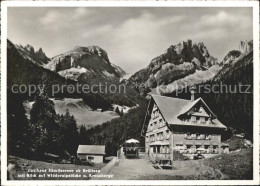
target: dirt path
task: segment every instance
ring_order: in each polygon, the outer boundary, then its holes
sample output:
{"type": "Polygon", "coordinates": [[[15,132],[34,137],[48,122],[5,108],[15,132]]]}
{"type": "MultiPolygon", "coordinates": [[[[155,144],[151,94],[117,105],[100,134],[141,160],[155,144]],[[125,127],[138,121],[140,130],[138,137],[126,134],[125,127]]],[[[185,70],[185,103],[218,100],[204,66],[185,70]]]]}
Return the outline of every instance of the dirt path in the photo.
{"type": "Polygon", "coordinates": [[[154,169],[151,163],[149,163],[147,159],[120,159],[119,164],[112,169],[109,174],[113,175],[113,180],[165,180],[198,179],[220,179],[221,175],[218,171],[209,167],[204,166],[198,162],[190,164],[190,161],[175,162],[175,166],[176,170],[168,170],[154,169]]]}
{"type": "Polygon", "coordinates": [[[158,170],[153,168],[151,164],[149,164],[148,160],[144,159],[121,159],[118,166],[117,166],[109,173],[114,175],[114,179],[120,180],[123,179],[136,179],[142,175],[148,175],[162,173],[167,174],[167,171],[169,174],[169,170],[158,170]]]}

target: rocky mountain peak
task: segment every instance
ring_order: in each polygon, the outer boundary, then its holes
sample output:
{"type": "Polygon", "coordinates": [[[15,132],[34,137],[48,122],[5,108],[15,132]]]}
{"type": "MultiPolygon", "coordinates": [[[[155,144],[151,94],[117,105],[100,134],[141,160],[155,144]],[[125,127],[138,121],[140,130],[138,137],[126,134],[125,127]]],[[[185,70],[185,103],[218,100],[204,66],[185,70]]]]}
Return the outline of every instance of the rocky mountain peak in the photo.
{"type": "Polygon", "coordinates": [[[96,77],[100,76],[121,78],[125,73],[121,68],[117,66],[112,64],[109,59],[106,51],[100,47],[95,45],[91,45],[86,47],[80,46],[75,47],[71,50],[65,53],[53,57],[49,63],[45,65],[45,68],[55,71],[61,75],[68,78],[76,80],[80,79],[84,79],[91,76],[96,77]]]}
{"type": "Polygon", "coordinates": [[[35,58],[38,60],[44,62],[42,63],[47,63],[50,59],[46,56],[42,49],[43,48],[39,48],[39,50],[35,52],[35,58]]]}
{"type": "Polygon", "coordinates": [[[249,41],[240,41],[239,46],[239,51],[243,54],[247,53],[253,50],[253,40],[249,41]]]}
{"type": "Polygon", "coordinates": [[[88,46],[87,49],[88,49],[90,53],[95,54],[96,54],[101,57],[105,60],[106,60],[106,62],[110,63],[107,53],[107,52],[98,46],[92,45],[93,46],[88,46]]]}
{"type": "Polygon", "coordinates": [[[172,45],[162,54],[152,59],[149,65],[145,68],[139,71],[132,76],[128,79],[128,83],[133,83],[137,82],[144,86],[140,88],[146,87],[153,88],[159,85],[165,84],[166,85],[174,81],[196,72],[196,70],[206,70],[213,65],[217,64],[217,59],[211,56],[204,43],[203,42],[195,43],[193,44],[192,40],[183,41],[178,43],[179,44],[172,45]]]}
{"type": "Polygon", "coordinates": [[[149,65],[149,67],[154,69],[151,71],[153,71],[159,68],[157,67],[166,63],[172,63],[178,65],[178,64],[182,64],[184,62],[191,62],[195,58],[199,60],[201,66],[209,67],[217,63],[217,59],[212,57],[209,53],[206,47],[203,42],[193,44],[191,40],[187,40],[179,43],[175,45],[171,45],[165,52],[165,53],[153,59],[149,65]]]}
{"type": "Polygon", "coordinates": [[[239,50],[233,50],[228,53],[220,63],[220,65],[225,65],[229,64],[236,63],[237,59],[238,60],[249,53],[253,50],[253,42],[252,40],[250,41],[240,41],[239,44],[239,50]]]}
{"type": "Polygon", "coordinates": [[[236,60],[240,57],[242,53],[240,51],[236,50],[233,50],[229,52],[224,58],[220,64],[220,65],[224,65],[229,64],[236,60]]]}
{"type": "Polygon", "coordinates": [[[73,47],[75,48],[71,51],[66,53],[68,54],[66,55],[69,55],[74,52],[75,54],[77,53],[81,55],[88,54],[96,55],[100,57],[106,61],[108,63],[110,63],[107,53],[105,50],[98,46],[92,45],[93,46],[82,47],[84,46],[79,46],[73,47]]]}
{"type": "Polygon", "coordinates": [[[34,48],[34,47],[28,44],[23,48],[25,49],[32,54],[34,54],[35,53],[34,48]]]}
{"type": "Polygon", "coordinates": [[[197,45],[200,50],[200,51],[204,57],[209,57],[209,53],[206,47],[203,42],[198,43],[197,45]]]}
{"type": "Polygon", "coordinates": [[[40,49],[36,52],[43,54],[45,54],[42,49],[43,48],[38,48],[40,49]]]}
{"type": "Polygon", "coordinates": [[[50,60],[45,54],[42,49],[43,48],[39,48],[39,50],[35,51],[34,47],[28,44],[24,46],[20,45],[15,45],[15,46],[20,54],[25,58],[29,59],[31,61],[36,64],[41,65],[48,63],[49,60],[50,62],[50,60]]]}

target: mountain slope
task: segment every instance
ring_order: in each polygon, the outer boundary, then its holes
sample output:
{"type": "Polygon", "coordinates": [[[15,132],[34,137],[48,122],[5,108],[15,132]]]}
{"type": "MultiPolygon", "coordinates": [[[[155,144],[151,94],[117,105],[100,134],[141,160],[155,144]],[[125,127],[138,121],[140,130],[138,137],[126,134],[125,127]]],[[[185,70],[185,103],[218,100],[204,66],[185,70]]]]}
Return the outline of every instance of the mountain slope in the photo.
{"type": "Polygon", "coordinates": [[[188,42],[183,42],[176,45],[173,45],[168,48],[165,53],[153,59],[147,67],[137,72],[126,81],[131,84],[138,83],[139,85],[139,90],[143,88],[143,87],[154,88],[162,84],[166,85],[196,72],[196,70],[203,70],[207,69],[213,65],[217,64],[217,59],[211,56],[208,51],[204,43],[192,44],[191,40],[186,41],[188,42]]]}
{"type": "Polygon", "coordinates": [[[24,58],[28,59],[34,63],[36,64],[43,65],[49,62],[50,60],[45,54],[42,49],[43,48],[39,48],[39,50],[37,51],[34,50],[34,47],[28,44],[29,45],[24,46],[20,45],[14,45],[19,52],[24,58]]]}
{"type": "Polygon", "coordinates": [[[253,46],[253,42],[252,40],[248,42],[240,42],[244,44],[238,48],[240,48],[240,51],[233,50],[228,53],[225,57],[221,63],[222,65],[223,63],[223,68],[217,73],[213,80],[215,81],[221,79],[221,77],[228,73],[232,73],[235,69],[240,68],[242,68],[252,63],[253,59],[253,51],[252,44],[253,46]],[[246,43],[248,44],[245,44],[246,43]],[[248,47],[245,47],[246,46],[248,47]]]}
{"type": "Polygon", "coordinates": [[[72,50],[68,52],[58,55],[52,58],[50,62],[43,67],[49,69],[58,73],[62,76],[68,78],[76,80],[85,80],[89,78],[93,78],[102,76],[103,77],[121,78],[125,75],[125,71],[119,67],[111,63],[109,59],[106,51],[101,48],[97,46],[90,46],[86,47],[76,47],[72,50]]]}
{"type": "Polygon", "coordinates": [[[104,95],[97,93],[90,92],[85,94],[81,92],[74,91],[70,92],[65,88],[61,90],[58,94],[53,95],[52,85],[59,86],[69,85],[74,86],[76,91],[77,82],[70,79],[66,79],[55,72],[49,70],[32,62],[30,59],[26,58],[20,53],[12,42],[8,40],[7,43],[7,85],[8,93],[16,95],[16,96],[20,96],[20,93],[23,94],[23,99],[32,99],[37,92],[31,92],[31,95],[29,95],[29,90],[27,87],[27,91],[23,93],[19,92],[18,94],[12,92],[11,89],[13,85],[27,85],[25,86],[32,85],[38,85],[41,80],[42,75],[45,74],[48,80],[48,85],[46,85],[47,92],[50,97],[65,98],[83,98],[84,102],[88,104],[91,108],[95,109],[97,108],[101,108],[105,110],[112,106],[111,104],[115,100],[109,100],[104,98],[104,95]]]}
{"type": "Polygon", "coordinates": [[[230,51],[218,65],[214,65],[210,67],[206,70],[197,70],[192,74],[168,84],[164,84],[159,86],[155,89],[151,90],[155,93],[163,93],[163,94],[172,92],[178,89],[184,88],[184,87],[193,85],[194,84],[198,84],[206,82],[210,80],[216,81],[221,80],[223,76],[227,73],[228,73],[232,74],[235,69],[239,67],[244,68],[239,66],[246,66],[247,64],[252,62],[252,41],[248,41],[250,42],[240,42],[239,50],[234,50],[230,51]]]}
{"type": "Polygon", "coordinates": [[[152,89],[152,92],[155,94],[161,94],[170,93],[174,91],[179,89],[184,88],[187,86],[191,86],[192,85],[201,83],[206,82],[214,78],[216,74],[220,71],[222,67],[218,65],[214,65],[209,68],[209,69],[204,71],[202,70],[196,70],[195,73],[188,75],[185,77],[177,80],[173,82],[166,85],[162,85],[155,87],[157,88],[152,89]]]}
{"type": "MultiPolygon", "coordinates": [[[[62,100],[60,100],[50,99],[53,101],[56,113],[65,115],[67,109],[69,110],[70,114],[74,116],[78,126],[84,125],[86,128],[90,128],[103,123],[119,117],[119,115],[112,110],[110,111],[98,112],[100,111],[95,111],[85,104],[83,100],[81,99],[66,98],[62,100]]],[[[29,118],[30,111],[34,102],[25,101],[23,105],[24,105],[26,112],[26,113],[29,118]]]]}
{"type": "Polygon", "coordinates": [[[41,66],[39,66],[39,62],[37,61],[33,62],[29,57],[17,49],[17,46],[13,44],[9,39],[7,42],[7,89],[11,89],[12,85],[23,85],[21,84],[28,85],[37,85],[41,78],[41,76],[44,72],[47,76],[50,84],[56,84],[61,85],[67,83],[75,84],[77,82],[75,82],[71,80],[65,81],[67,80],[56,73],[46,69],[41,66]]]}

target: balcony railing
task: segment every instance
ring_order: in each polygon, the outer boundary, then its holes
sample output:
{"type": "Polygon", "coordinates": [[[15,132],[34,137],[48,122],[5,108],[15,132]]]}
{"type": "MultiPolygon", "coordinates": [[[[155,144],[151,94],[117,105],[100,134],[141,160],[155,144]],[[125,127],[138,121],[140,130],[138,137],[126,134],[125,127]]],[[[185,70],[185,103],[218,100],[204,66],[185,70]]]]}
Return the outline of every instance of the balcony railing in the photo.
{"type": "Polygon", "coordinates": [[[163,159],[171,159],[170,154],[171,153],[154,153],[154,157],[153,155],[154,158],[163,159]]]}
{"type": "Polygon", "coordinates": [[[190,140],[211,140],[211,136],[202,136],[196,137],[198,136],[194,137],[196,136],[191,137],[193,136],[188,136],[183,139],[190,140]]]}

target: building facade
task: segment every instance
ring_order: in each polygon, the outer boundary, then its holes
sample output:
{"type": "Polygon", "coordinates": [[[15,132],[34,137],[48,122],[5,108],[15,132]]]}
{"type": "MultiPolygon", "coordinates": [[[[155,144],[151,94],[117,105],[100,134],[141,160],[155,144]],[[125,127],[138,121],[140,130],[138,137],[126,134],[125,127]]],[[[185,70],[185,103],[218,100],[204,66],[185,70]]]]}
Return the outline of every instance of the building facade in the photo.
{"type": "Polygon", "coordinates": [[[168,97],[155,95],[150,95],[150,100],[147,111],[141,135],[145,137],[145,152],[152,158],[171,162],[174,158],[173,152],[177,151],[186,156],[192,157],[200,151],[205,157],[210,157],[217,154],[224,153],[228,153],[229,151],[228,144],[221,144],[221,134],[226,128],[217,118],[215,115],[201,98],[194,100],[194,95],[192,95],[192,99],[188,100],[168,97]]]}
{"type": "Polygon", "coordinates": [[[103,163],[105,152],[105,146],[99,145],[79,145],[77,152],[77,154],[78,158],[89,161],[89,162],[96,163],[103,163]]]}

